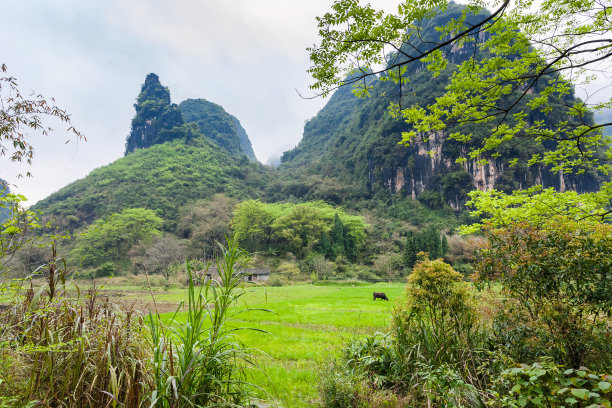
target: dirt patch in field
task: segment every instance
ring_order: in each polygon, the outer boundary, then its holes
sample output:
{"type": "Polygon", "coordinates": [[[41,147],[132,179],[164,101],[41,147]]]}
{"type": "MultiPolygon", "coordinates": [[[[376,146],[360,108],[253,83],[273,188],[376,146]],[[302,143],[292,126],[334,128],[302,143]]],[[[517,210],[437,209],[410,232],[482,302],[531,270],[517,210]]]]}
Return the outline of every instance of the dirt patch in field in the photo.
{"type": "MultiPolygon", "coordinates": [[[[158,301],[154,303],[150,300],[134,299],[123,299],[114,297],[112,302],[125,311],[134,310],[147,315],[149,312],[156,313],[156,312],[161,314],[175,312],[180,304],[173,302],[160,302],[158,301]]],[[[181,311],[184,309],[182,306],[181,311]]]]}

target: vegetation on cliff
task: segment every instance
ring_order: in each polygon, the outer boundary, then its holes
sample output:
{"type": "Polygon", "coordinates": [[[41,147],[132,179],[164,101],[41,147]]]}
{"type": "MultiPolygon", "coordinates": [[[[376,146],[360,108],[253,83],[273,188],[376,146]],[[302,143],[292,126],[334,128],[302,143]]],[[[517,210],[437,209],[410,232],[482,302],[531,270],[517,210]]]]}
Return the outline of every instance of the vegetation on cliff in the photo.
{"type": "MultiPolygon", "coordinates": [[[[555,165],[549,161],[530,160],[534,157],[550,157],[557,143],[551,141],[543,142],[533,135],[520,135],[489,143],[490,127],[475,120],[442,119],[436,128],[421,129],[402,113],[417,115],[418,108],[432,106],[431,112],[437,112],[435,107],[470,61],[484,64],[493,54],[490,33],[483,32],[473,38],[474,45],[449,44],[440,49],[446,57],[443,66],[428,69],[427,61],[409,61],[417,51],[424,52],[440,40],[440,32],[436,30],[462,18],[469,24],[475,24],[491,15],[485,11],[466,13],[466,7],[452,3],[435,13],[431,13],[418,21],[418,36],[400,45],[379,62],[386,67],[381,74],[374,74],[367,65],[351,66],[354,72],[342,65],[342,58],[334,59],[330,55],[342,55],[342,47],[334,48],[337,43],[324,35],[320,47],[312,50],[313,73],[319,81],[314,84],[333,93],[323,110],[306,124],[303,139],[297,147],[283,155],[281,169],[296,175],[314,174],[337,179],[351,186],[359,197],[380,198],[396,196],[418,198],[434,209],[447,205],[460,210],[468,199],[467,193],[474,189],[496,189],[508,192],[537,184],[562,190],[595,191],[604,179],[594,166],[579,163],[573,173],[555,171],[555,165]],[[412,135],[409,143],[397,144],[407,134],[412,135]],[[362,88],[367,97],[356,98],[362,88]],[[486,143],[492,145],[483,150],[478,150],[486,143]],[[387,67],[398,67],[400,73],[387,67]],[[339,79],[340,72],[348,76],[339,79]],[[348,84],[336,89],[337,84],[348,84]]],[[[568,89],[547,100],[547,107],[533,108],[548,93],[547,80],[540,80],[512,106],[505,118],[504,127],[520,126],[523,121],[552,128],[563,126],[571,115],[571,106],[581,106],[582,102],[574,96],[571,86],[551,74],[550,81],[556,78],[567,85],[568,89]]],[[[351,19],[351,12],[358,14],[362,7],[338,1],[339,18],[351,19]]],[[[576,125],[593,126],[593,115],[586,110],[580,118],[569,119],[576,125]]],[[[329,29],[336,28],[330,16],[329,29]]],[[[340,27],[332,35],[342,36],[340,27]]],[[[464,78],[465,87],[469,90],[469,79],[464,78]]],[[[512,58],[507,56],[495,54],[495,58],[512,58]]],[[[604,157],[596,151],[594,159],[604,157]]],[[[349,28],[347,36],[354,34],[349,28]]]]}
{"type": "Polygon", "coordinates": [[[237,118],[227,113],[221,106],[208,101],[204,99],[189,99],[180,103],[179,107],[181,111],[185,122],[197,124],[199,131],[229,153],[234,156],[246,155],[250,159],[256,161],[256,159],[249,138],[237,118]]]}

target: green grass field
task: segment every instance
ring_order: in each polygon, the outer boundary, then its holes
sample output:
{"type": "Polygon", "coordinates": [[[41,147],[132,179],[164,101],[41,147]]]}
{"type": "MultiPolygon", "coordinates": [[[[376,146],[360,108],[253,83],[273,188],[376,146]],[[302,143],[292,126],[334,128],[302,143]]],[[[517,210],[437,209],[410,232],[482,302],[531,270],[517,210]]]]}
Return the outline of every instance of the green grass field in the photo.
{"type": "Polygon", "coordinates": [[[372,301],[372,291],[384,291],[393,301],[401,295],[404,286],[398,284],[379,284],[375,285],[350,287],[342,286],[319,286],[307,285],[267,288],[250,294],[246,302],[249,307],[266,308],[276,313],[256,312],[241,316],[240,325],[266,330],[269,334],[243,330],[239,335],[246,345],[259,349],[267,355],[260,355],[258,360],[264,372],[251,371],[254,382],[266,390],[287,407],[301,407],[316,399],[320,371],[336,358],[346,341],[386,328],[390,320],[390,311],[394,302],[372,301]]]}
{"type": "MultiPolygon", "coordinates": [[[[284,407],[306,407],[317,398],[320,371],[325,369],[342,351],[342,347],[347,341],[387,328],[390,321],[390,310],[403,293],[403,284],[380,284],[360,286],[317,286],[308,284],[280,287],[246,287],[248,294],[243,297],[240,307],[265,308],[273,313],[257,311],[239,315],[232,323],[237,327],[247,327],[261,329],[268,333],[245,330],[238,331],[238,337],[246,346],[262,351],[256,355],[260,370],[249,369],[250,379],[284,407]],[[372,300],[372,291],[385,292],[391,301],[372,300]]],[[[167,291],[156,291],[156,302],[168,304],[180,302],[184,296],[185,290],[174,289],[167,291]]],[[[269,401],[271,397],[261,392],[261,398],[269,401]]],[[[127,300],[135,294],[126,294],[127,300]]],[[[138,296],[145,295],[143,290],[138,296]]]]}

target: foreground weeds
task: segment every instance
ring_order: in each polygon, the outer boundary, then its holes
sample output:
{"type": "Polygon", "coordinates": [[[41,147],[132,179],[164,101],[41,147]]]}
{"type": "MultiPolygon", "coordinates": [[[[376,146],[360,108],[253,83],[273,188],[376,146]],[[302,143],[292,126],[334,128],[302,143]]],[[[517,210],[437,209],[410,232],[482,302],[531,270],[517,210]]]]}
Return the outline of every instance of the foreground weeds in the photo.
{"type": "Polygon", "coordinates": [[[0,312],[0,406],[105,407],[140,407],[151,382],[151,376],[147,369],[149,358],[148,349],[142,346],[145,336],[142,323],[132,312],[122,313],[105,299],[99,299],[95,288],[90,289],[82,299],[77,287],[77,299],[71,299],[66,296],[67,285],[66,281],[67,271],[65,264],[59,260],[54,256],[44,272],[47,283],[35,291],[31,285],[29,289],[12,290],[12,300],[0,312]]]}
{"type": "Polygon", "coordinates": [[[230,240],[227,248],[222,247],[222,256],[217,262],[217,269],[220,273],[220,281],[210,280],[202,286],[195,286],[192,272],[188,264],[189,283],[187,292],[186,315],[185,320],[179,319],[176,313],[169,323],[164,323],[158,315],[149,314],[147,323],[150,330],[153,360],[154,388],[150,396],[150,404],[158,407],[175,407],[242,406],[249,401],[249,392],[254,386],[248,383],[245,372],[246,367],[257,367],[253,355],[255,351],[246,347],[238,341],[235,335],[237,330],[262,330],[249,328],[235,328],[230,325],[235,316],[255,309],[236,309],[236,303],[246,293],[240,286],[243,275],[240,269],[245,254],[230,240]]]}
{"type": "Polygon", "coordinates": [[[184,320],[177,312],[169,321],[151,313],[144,319],[134,311],[121,311],[97,292],[95,286],[82,295],[78,286],[73,287],[69,297],[66,264],[55,255],[43,271],[46,283],[35,291],[33,284],[10,282],[2,286],[0,316],[0,408],[9,407],[113,407],[131,408],[144,407],[234,407],[248,405],[253,387],[246,380],[246,367],[255,368],[254,351],[239,342],[234,335],[238,329],[231,326],[231,320],[250,309],[236,309],[236,301],[247,292],[241,289],[242,273],[239,269],[246,255],[230,240],[227,248],[222,247],[222,256],[217,262],[218,270],[222,271],[220,281],[209,281],[202,285],[195,285],[190,269],[184,320]]]}

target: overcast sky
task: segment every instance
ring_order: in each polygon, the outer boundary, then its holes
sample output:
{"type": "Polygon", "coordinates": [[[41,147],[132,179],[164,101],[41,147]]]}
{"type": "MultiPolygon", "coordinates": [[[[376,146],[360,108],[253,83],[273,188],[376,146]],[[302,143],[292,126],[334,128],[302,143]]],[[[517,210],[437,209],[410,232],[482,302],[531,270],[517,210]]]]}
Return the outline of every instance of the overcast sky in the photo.
{"type": "MultiPolygon", "coordinates": [[[[32,204],[71,182],[85,176],[92,170],[122,157],[134,112],[133,104],[146,75],[151,72],[158,74],[162,83],[170,89],[173,102],[178,103],[188,98],[203,98],[219,104],[239,119],[249,135],[257,158],[264,163],[296,145],[302,136],[304,122],[315,115],[326,101],[321,99],[307,100],[299,97],[296,90],[306,94],[312,78],[305,72],[310,66],[306,49],[318,40],[315,17],[329,11],[332,0],[48,0],[3,0],[0,20],[0,62],[7,65],[9,75],[17,77],[21,91],[33,90],[56,99],[57,104],[71,113],[75,126],[87,136],[87,142],[72,140],[61,125],[47,138],[32,138],[36,151],[33,165],[10,165],[7,160],[0,160],[0,176],[18,186],[11,188],[27,196],[32,204]],[[32,171],[33,177],[17,179],[16,174],[32,171]]],[[[397,7],[398,0],[368,0],[375,7],[391,11],[397,7]]]]}
{"type": "MultiPolygon", "coordinates": [[[[306,94],[311,80],[306,71],[310,65],[305,48],[317,41],[315,17],[329,10],[333,0],[176,0],[172,1],[150,0],[3,0],[0,21],[0,62],[7,65],[9,75],[16,77],[22,91],[34,91],[56,99],[57,104],[71,113],[75,126],[87,136],[87,142],[65,141],[70,138],[61,125],[48,138],[34,137],[35,155],[33,166],[14,166],[0,159],[0,176],[17,185],[11,188],[27,196],[32,204],[96,168],[122,157],[134,112],[133,104],[146,75],[151,72],[158,74],[162,83],[170,89],[172,101],[178,103],[188,98],[203,98],[219,104],[239,119],[249,135],[257,158],[264,163],[296,145],[302,136],[304,122],[315,115],[326,101],[320,99],[306,100],[299,97],[296,90],[306,94]],[[33,177],[17,179],[16,174],[32,171],[33,177]]],[[[370,1],[374,6],[392,9],[397,0],[370,1]]]]}

